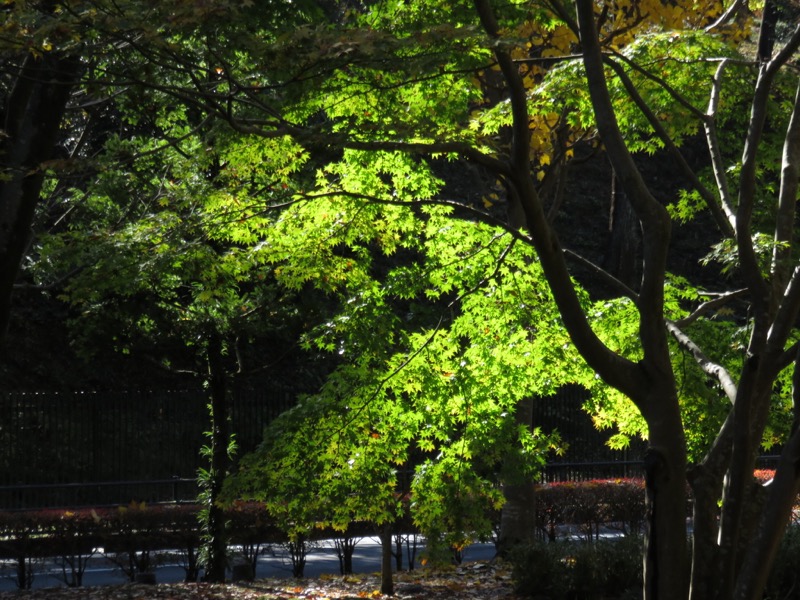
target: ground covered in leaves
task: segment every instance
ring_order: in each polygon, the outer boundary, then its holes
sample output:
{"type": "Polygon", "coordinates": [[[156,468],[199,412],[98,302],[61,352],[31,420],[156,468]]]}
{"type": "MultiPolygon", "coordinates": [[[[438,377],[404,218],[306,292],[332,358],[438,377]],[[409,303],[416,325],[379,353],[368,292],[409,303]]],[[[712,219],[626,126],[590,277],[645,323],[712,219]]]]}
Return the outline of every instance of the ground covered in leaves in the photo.
{"type": "MultiPolygon", "coordinates": [[[[378,574],[345,576],[323,576],[313,579],[292,580],[282,579],[264,579],[246,583],[224,584],[188,583],[147,585],[137,584],[76,588],[52,588],[0,593],[0,600],[22,599],[39,600],[144,600],[157,599],[180,600],[355,600],[363,598],[382,599],[389,597],[380,593],[380,580],[378,574]]],[[[503,565],[483,562],[474,562],[447,569],[425,569],[395,574],[395,599],[466,600],[471,599],[520,598],[514,594],[509,572],[503,565]]]]}

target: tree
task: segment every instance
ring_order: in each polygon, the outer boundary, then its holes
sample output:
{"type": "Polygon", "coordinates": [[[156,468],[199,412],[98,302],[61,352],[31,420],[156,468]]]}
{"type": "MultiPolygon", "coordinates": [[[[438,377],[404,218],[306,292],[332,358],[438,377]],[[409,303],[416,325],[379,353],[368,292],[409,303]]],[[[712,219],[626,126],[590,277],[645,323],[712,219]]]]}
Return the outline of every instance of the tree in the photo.
{"type": "Polygon", "coordinates": [[[295,345],[299,319],[313,321],[314,301],[304,302],[305,314],[299,315],[299,304],[286,297],[241,242],[268,222],[254,213],[244,217],[239,199],[224,185],[217,165],[221,159],[241,174],[248,168],[247,155],[236,154],[219,140],[214,149],[208,137],[186,137],[186,132],[196,129],[188,117],[172,107],[159,106],[152,131],[174,141],[166,146],[157,138],[111,136],[94,160],[99,169],[94,179],[64,193],[61,200],[73,208],[68,227],[39,238],[37,278],[43,284],[61,280],[64,272],[73,272],[61,286],[61,298],[71,303],[77,313],[71,324],[86,356],[92,356],[110,345],[119,351],[148,357],[155,367],[199,381],[208,394],[211,427],[207,449],[208,467],[200,472],[204,545],[202,560],[207,581],[224,581],[227,561],[227,538],[223,512],[218,500],[231,463],[234,441],[229,422],[234,381],[278,365],[290,353],[264,350],[266,342],[290,348],[295,345]],[[246,225],[231,226],[229,205],[238,205],[234,224],[243,218],[246,225]],[[171,183],[152,178],[155,164],[171,183]]]}
{"type": "MultiPolygon", "coordinates": [[[[194,19],[192,2],[173,9],[148,8],[142,21],[134,11],[116,36],[149,67],[128,77],[227,123],[234,132],[285,144],[298,162],[314,157],[317,178],[288,178],[287,193],[297,205],[335,201],[333,209],[311,213],[301,245],[278,246],[269,262],[291,258],[297,247],[324,248],[332,233],[378,238],[385,247],[432,220],[428,207],[442,204],[467,223],[488,223],[537,252],[528,269],[540,269],[573,347],[608,388],[604,408],[622,414],[621,395],[631,400],[646,427],[651,449],[646,459],[649,516],[645,587],[647,598],[758,598],[800,482],[794,469],[799,434],[792,428],[763,510],[753,492],[752,469],[772,408],[794,395],[789,372],[797,364],[794,326],[800,301],[793,249],[797,170],[797,100],[785,91],[800,32],[791,28],[790,8],[767,0],[757,57],[746,57],[737,46],[750,27],[744,2],[616,2],[599,4],[578,0],[573,8],[557,2],[382,3],[338,15],[334,27],[317,13],[293,28],[262,19],[231,37],[232,20],[194,19]],[[559,182],[585,140],[598,138],[642,231],[642,277],[632,289],[588,264],[615,297],[590,303],[572,278],[587,261],[563,249],[550,214],[561,198],[559,182]],[[733,274],[736,288],[698,290],[667,275],[671,236],[676,223],[631,154],[658,149],[674,158],[694,188],[674,210],[703,207],[719,231],[713,252],[733,274]],[[698,407],[680,400],[674,349],[681,348],[730,403],[718,432],[689,470],[695,505],[691,579],[685,572],[686,411],[698,407]],[[707,142],[711,179],[704,179],[681,157],[680,144],[699,129],[707,142]],[[747,331],[742,355],[734,358],[699,345],[734,324],[747,331]],[[764,154],[783,147],[782,172],[760,169],[764,154]],[[746,135],[737,160],[725,132],[739,126],[746,135]],[[749,511],[762,515],[751,545],[744,547],[749,511]],[[751,106],[747,123],[736,122],[736,104],[751,106]],[[477,174],[474,187],[455,182],[469,172],[477,174]],[[720,324],[709,317],[722,307],[731,312],[720,324]],[[175,22],[170,32],[152,22],[175,22]],[[722,506],[719,524],[714,513],[719,500],[722,506]],[[767,133],[785,131],[780,142],[767,133]]],[[[301,281],[331,286],[352,280],[346,258],[327,248],[328,263],[293,271],[301,281]]],[[[520,397],[533,385],[522,377],[512,395],[520,397]]],[[[329,343],[335,347],[342,333],[333,328],[329,343]]]]}
{"type": "MultiPolygon", "coordinates": [[[[767,274],[758,259],[753,220],[757,178],[755,149],[761,144],[765,110],[771,93],[780,94],[778,74],[800,44],[800,34],[791,32],[784,46],[760,64],[737,188],[738,199],[733,210],[715,129],[723,114],[716,109],[723,71],[706,89],[711,109],[704,112],[645,64],[618,52],[630,41],[632,28],[615,29],[632,14],[653,31],[651,51],[670,36],[704,41],[738,12],[732,9],[715,22],[713,13],[700,13],[669,5],[664,25],[676,28],[663,37],[656,34],[655,24],[634,8],[608,7],[595,13],[592,3],[579,0],[576,12],[551,2],[533,20],[564,23],[581,55],[585,75],[584,96],[618,180],[643,230],[643,271],[637,290],[620,287],[637,324],[637,345],[627,356],[601,340],[570,277],[567,259],[546,213],[537,184],[537,167],[546,175],[547,155],[535,147],[526,76],[513,50],[525,43],[511,37],[509,23],[525,22],[531,15],[516,6],[505,5],[497,12],[486,1],[475,4],[485,39],[461,23],[473,23],[465,6],[444,17],[422,3],[400,13],[400,23],[428,24],[410,42],[399,33],[398,14],[368,14],[369,29],[350,31],[347,46],[321,44],[324,53],[306,52],[307,64],[327,66],[334,57],[346,63],[332,67],[321,105],[330,121],[311,129],[262,128],[261,135],[290,134],[311,149],[322,141],[359,152],[346,153],[342,165],[375,164],[376,151],[396,150],[425,155],[453,153],[475,162],[499,180],[508,202],[524,220],[523,239],[534,247],[565,326],[583,359],[611,386],[630,398],[646,422],[651,448],[645,461],[650,518],[645,589],[648,597],[684,597],[690,588],[685,573],[684,491],[687,460],[684,427],[670,350],[670,334],[730,396],[733,404],[707,457],[694,466],[692,484],[697,500],[694,563],[691,594],[706,598],[716,586],[718,597],[756,597],[770,562],[742,558],[743,514],[749,500],[755,456],[763,434],[773,386],[780,373],[793,362],[792,328],[797,311],[796,286],[783,251],[790,246],[790,209],[778,210],[776,261],[767,274]],[[669,314],[665,295],[671,219],[664,205],[655,198],[630,154],[654,139],[677,157],[677,139],[686,134],[686,114],[706,130],[719,187],[712,194],[693,173],[688,173],[724,236],[737,248],[738,272],[748,292],[753,317],[746,358],[737,382],[720,363],[708,358],[669,314]],[[501,148],[471,132],[470,108],[479,100],[460,74],[492,65],[499,67],[498,79],[507,103],[493,115],[512,131],[509,145],[501,148]],[[392,76],[371,60],[378,46],[383,56],[410,55],[415,68],[392,76]],[[723,505],[719,544],[713,543],[709,511],[722,494],[723,505]],[[619,100],[624,97],[640,112],[637,123],[623,123],[619,100]],[[672,110],[683,117],[668,127],[649,103],[663,98],[666,92],[671,104],[657,107],[669,122],[672,110]],[[633,84],[634,75],[658,87],[658,95],[633,84]],[[460,47],[459,59],[443,58],[447,44],[460,47]],[[438,73],[420,66],[438,60],[438,73]],[[618,81],[617,96],[611,96],[609,81],[618,81]],[[645,123],[647,133],[637,135],[633,126],[645,123]],[[432,77],[448,87],[431,86],[432,77]],[[706,37],[696,31],[708,26],[706,37]],[[728,474],[723,495],[722,476],[728,474]]],[[[755,548],[776,547],[798,484],[790,467],[792,438],[767,504],[757,544],[747,549],[747,557],[761,556],[755,548]]],[[[348,182],[343,166],[336,181],[328,179],[342,197],[361,197],[386,204],[403,201],[425,203],[425,197],[406,193],[396,179],[392,196],[348,182]]],[[[792,158],[787,158],[780,197],[794,199],[796,192],[792,158]]],[[[689,317],[685,324],[740,294],[729,293],[689,317]]],[[[789,125],[785,152],[792,157],[795,129],[789,125]]],[[[702,46],[693,64],[708,65],[702,46]]]]}
{"type": "Polygon", "coordinates": [[[62,143],[61,125],[74,88],[82,75],[82,64],[73,47],[53,49],[53,45],[62,43],[59,33],[52,30],[48,22],[54,10],[53,2],[44,2],[39,10],[35,10],[23,26],[18,20],[23,8],[9,2],[0,12],[5,18],[0,46],[0,192],[0,341],[6,332],[11,314],[11,298],[21,264],[31,244],[32,229],[47,173],[61,157],[58,146],[62,143]]]}
{"type": "MultiPolygon", "coordinates": [[[[340,355],[340,364],[317,395],[306,397],[267,429],[263,446],[242,461],[240,470],[229,483],[228,495],[265,501],[269,510],[292,534],[297,526],[305,536],[315,526],[345,530],[351,522],[371,522],[383,530],[408,512],[428,540],[428,552],[439,557],[492,534],[492,515],[502,503],[500,487],[538,470],[556,440],[508,418],[522,395],[533,389],[551,391],[573,374],[566,368],[570,353],[557,346],[538,368],[533,357],[545,358],[535,347],[553,342],[558,334],[545,325],[556,320],[546,288],[522,268],[532,260],[528,251],[496,228],[452,221],[447,209],[429,208],[423,225],[407,206],[390,209],[336,198],[293,205],[263,240],[263,258],[276,263],[284,285],[304,285],[308,280],[343,298],[341,313],[311,335],[314,346],[340,355]],[[496,348],[505,333],[507,342],[520,348],[516,362],[496,348]]],[[[381,173],[362,171],[357,177],[381,186],[381,173]]],[[[385,161],[404,160],[401,155],[386,155],[385,161]]],[[[390,568],[384,587],[390,589],[390,568]]]]}

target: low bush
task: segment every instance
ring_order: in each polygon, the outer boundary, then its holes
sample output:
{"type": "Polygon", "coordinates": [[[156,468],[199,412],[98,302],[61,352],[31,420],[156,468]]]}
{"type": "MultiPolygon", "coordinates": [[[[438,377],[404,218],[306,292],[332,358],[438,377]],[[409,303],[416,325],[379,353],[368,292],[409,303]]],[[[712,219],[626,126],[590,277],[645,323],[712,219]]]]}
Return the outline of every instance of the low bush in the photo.
{"type": "Polygon", "coordinates": [[[800,559],[800,525],[794,523],[786,531],[774,563],[773,569],[767,584],[764,596],[765,600],[781,600],[800,599],[800,572],[798,572],[798,563],[800,559]]]}
{"type": "Polygon", "coordinates": [[[644,481],[637,479],[615,479],[613,480],[593,480],[581,482],[561,482],[542,485],[537,491],[537,524],[545,539],[555,541],[565,525],[573,527],[567,534],[572,536],[576,531],[588,540],[599,538],[601,524],[616,529],[625,534],[640,534],[645,520],[644,481]]]}
{"type": "Polygon", "coordinates": [[[544,597],[554,600],[571,599],[590,600],[611,598],[630,599],[641,597],[642,581],[641,538],[637,536],[628,536],[615,539],[606,539],[593,543],[578,541],[558,541],[554,543],[541,542],[520,548],[511,553],[510,559],[515,590],[519,594],[535,597],[544,597]]]}

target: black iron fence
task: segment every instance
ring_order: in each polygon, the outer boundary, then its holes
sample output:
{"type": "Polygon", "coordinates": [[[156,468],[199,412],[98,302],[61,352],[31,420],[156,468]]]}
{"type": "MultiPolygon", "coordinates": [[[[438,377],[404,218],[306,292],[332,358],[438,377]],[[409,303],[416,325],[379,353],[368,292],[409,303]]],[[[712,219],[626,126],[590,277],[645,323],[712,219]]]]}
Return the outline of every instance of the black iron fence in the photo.
{"type": "Polygon", "coordinates": [[[14,485],[0,486],[0,510],[34,510],[55,508],[109,507],[143,503],[147,505],[168,503],[172,504],[196,502],[199,490],[196,478],[174,478],[170,479],[73,483],[14,485]]]}
{"type": "MultiPolygon", "coordinates": [[[[115,504],[189,501],[197,497],[195,475],[204,462],[199,453],[206,441],[204,433],[209,428],[206,396],[202,390],[183,390],[128,392],[16,393],[0,395],[0,509],[94,506],[115,504]]],[[[563,456],[553,457],[542,476],[547,481],[637,476],[644,445],[640,443],[625,451],[614,451],[604,445],[609,433],[598,432],[581,406],[587,397],[584,389],[566,387],[556,396],[535,401],[534,424],[546,431],[557,429],[568,446],[563,456]]],[[[266,389],[237,389],[232,403],[232,428],[238,440],[240,457],[260,443],[265,425],[293,404],[292,394],[266,389]]]]}
{"type": "MultiPolygon", "coordinates": [[[[124,503],[132,499],[161,501],[173,498],[176,482],[180,482],[177,497],[196,494],[195,486],[184,481],[193,479],[203,461],[199,451],[208,442],[204,433],[209,429],[208,399],[202,390],[172,390],[168,391],[59,393],[15,393],[0,395],[0,509],[39,506],[124,503]]],[[[264,426],[293,403],[293,398],[287,393],[275,393],[254,389],[244,389],[236,391],[232,407],[232,427],[242,454],[251,450],[261,441],[264,426]]]]}

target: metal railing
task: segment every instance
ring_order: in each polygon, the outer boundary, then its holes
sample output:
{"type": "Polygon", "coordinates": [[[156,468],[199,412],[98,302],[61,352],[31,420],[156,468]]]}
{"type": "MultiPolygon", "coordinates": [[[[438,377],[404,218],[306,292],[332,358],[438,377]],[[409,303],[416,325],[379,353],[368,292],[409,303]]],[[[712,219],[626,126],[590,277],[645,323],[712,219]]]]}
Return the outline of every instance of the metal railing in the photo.
{"type": "Polygon", "coordinates": [[[89,507],[104,507],[126,505],[133,503],[153,504],[195,502],[198,494],[197,479],[174,477],[169,479],[47,484],[31,484],[0,486],[0,510],[24,510],[65,509],[89,507]]]}

